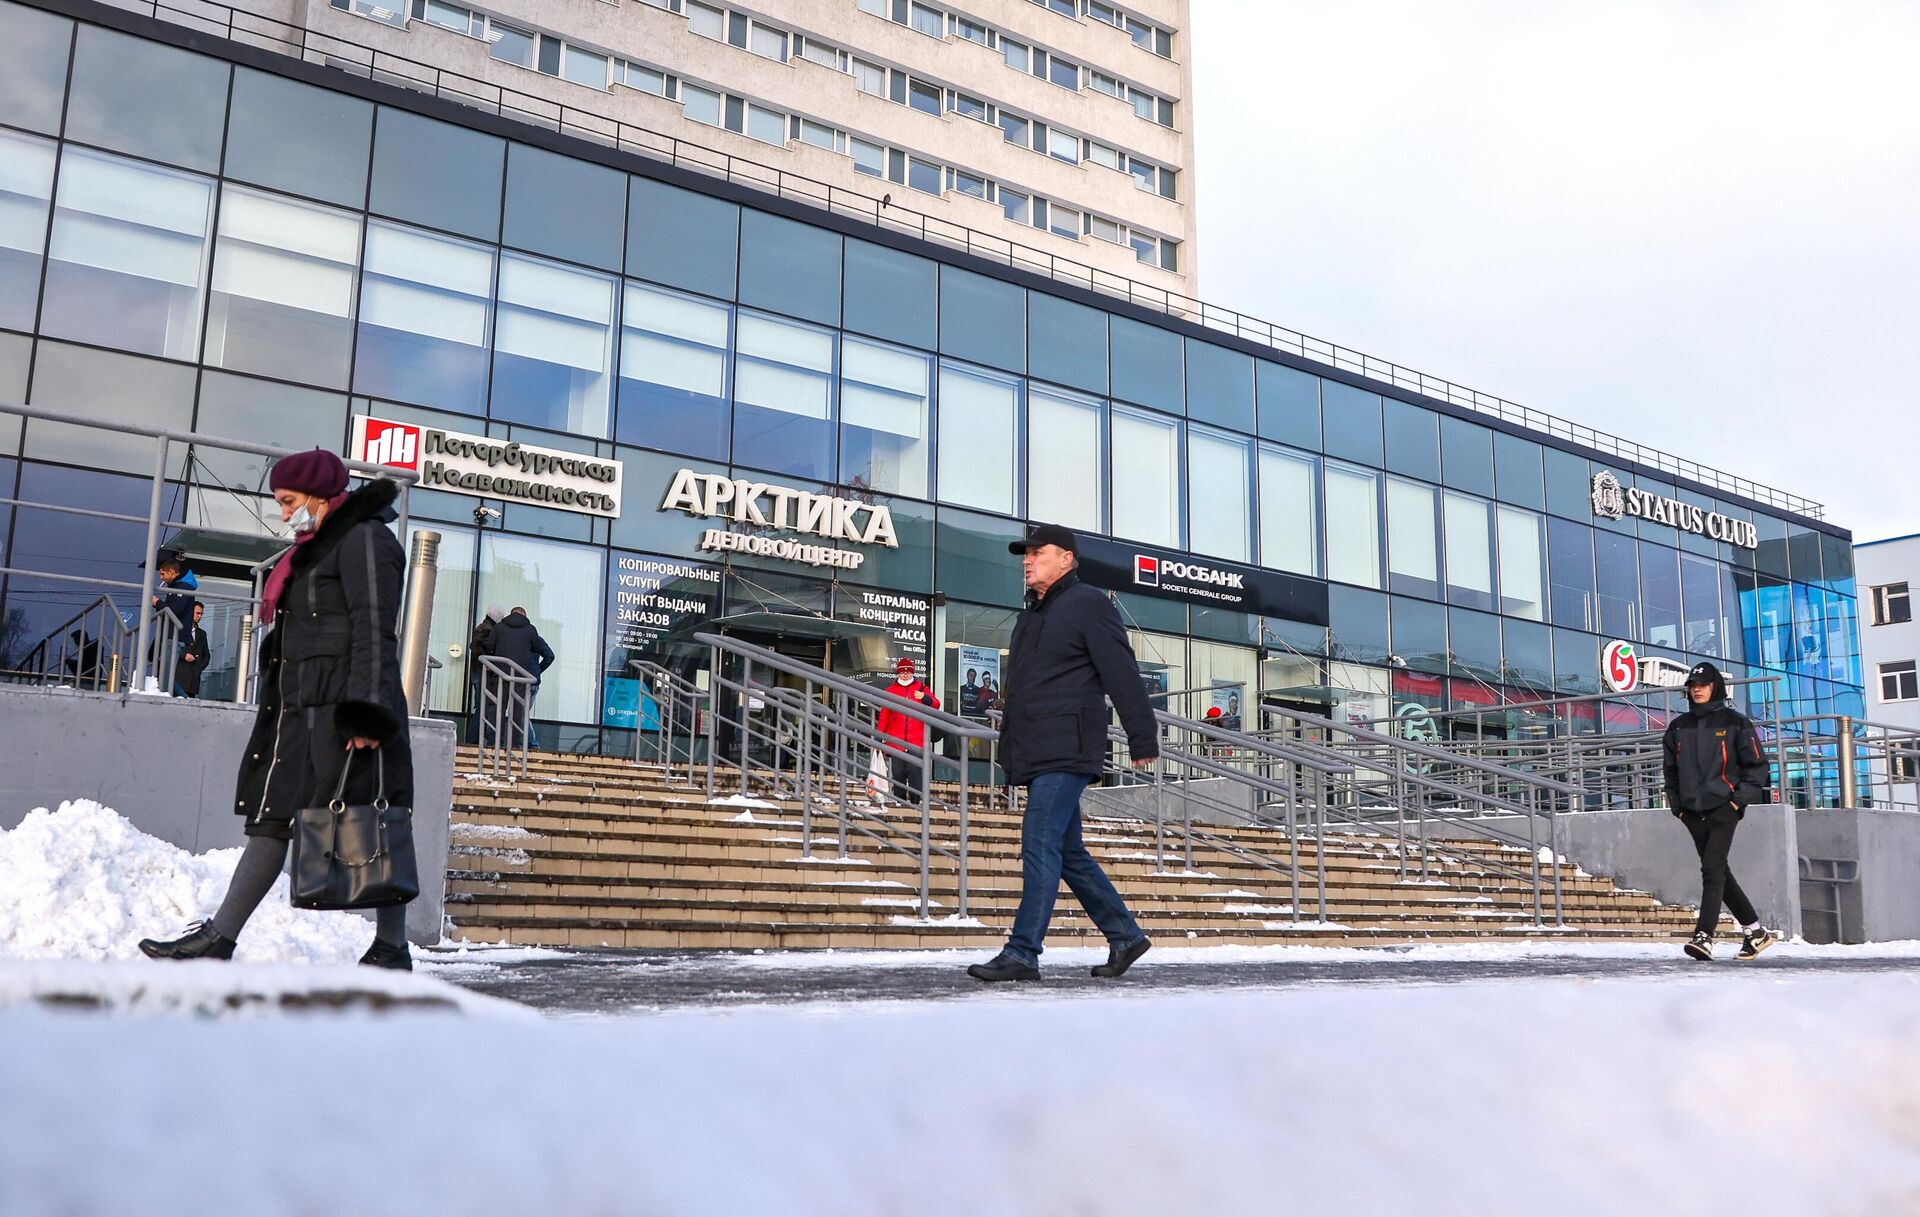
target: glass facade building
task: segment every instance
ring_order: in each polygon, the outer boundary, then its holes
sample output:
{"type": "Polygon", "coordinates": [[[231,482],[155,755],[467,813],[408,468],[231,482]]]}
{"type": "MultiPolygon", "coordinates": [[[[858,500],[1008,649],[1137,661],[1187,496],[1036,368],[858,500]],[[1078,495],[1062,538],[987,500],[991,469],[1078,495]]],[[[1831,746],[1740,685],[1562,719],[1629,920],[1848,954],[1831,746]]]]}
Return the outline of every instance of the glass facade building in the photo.
{"type": "MultiPolygon", "coordinates": [[[[1763,713],[1859,713],[1861,677],[1850,537],[1844,530],[1034,275],[632,156],[248,48],[192,51],[182,30],[128,16],[104,26],[0,0],[0,397],[71,415],[73,424],[0,419],[1,545],[6,568],[137,580],[145,540],[139,525],[55,515],[33,503],[145,514],[152,457],[147,446],[85,425],[106,418],[348,454],[357,415],[620,461],[623,504],[612,517],[423,488],[411,496],[412,523],[443,534],[433,642],[436,711],[459,714],[468,695],[463,644],[485,605],[524,606],[560,656],[535,706],[548,745],[624,748],[648,715],[635,704],[629,660],[686,653],[675,641],[709,620],[845,643],[834,663],[912,653],[952,707],[971,711],[1022,602],[1018,565],[1004,548],[1031,521],[1051,521],[1183,567],[1289,577],[1316,608],[1290,617],[1134,579],[1111,583],[1149,677],[1193,713],[1261,698],[1354,719],[1599,692],[1599,651],[1612,638],[1684,663],[1709,658],[1736,675],[1777,676],[1763,713]],[[742,521],[663,506],[682,471],[886,509],[896,544],[828,541],[862,557],[845,569],[701,545],[742,521]],[[1623,486],[1753,525],[1758,545],[1739,545],[1645,518],[1598,515],[1593,487],[1604,472],[1623,486]]],[[[274,549],[259,459],[175,446],[167,503],[196,566],[217,582],[274,549]],[[257,533],[254,547],[195,537],[194,527],[257,533]]],[[[0,584],[0,650],[14,660],[96,593],[18,572],[0,584]]]]}

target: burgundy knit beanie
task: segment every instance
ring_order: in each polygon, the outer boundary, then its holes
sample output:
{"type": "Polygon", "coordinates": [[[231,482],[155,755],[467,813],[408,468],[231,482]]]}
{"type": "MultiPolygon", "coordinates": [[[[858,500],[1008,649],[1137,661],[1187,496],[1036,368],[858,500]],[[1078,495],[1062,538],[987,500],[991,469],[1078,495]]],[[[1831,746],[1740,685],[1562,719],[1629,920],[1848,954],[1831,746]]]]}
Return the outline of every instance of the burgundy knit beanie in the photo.
{"type": "Polygon", "coordinates": [[[348,471],[340,456],[323,449],[318,448],[280,458],[271,468],[269,479],[270,488],[275,491],[286,489],[330,499],[345,493],[348,483],[348,471]]]}

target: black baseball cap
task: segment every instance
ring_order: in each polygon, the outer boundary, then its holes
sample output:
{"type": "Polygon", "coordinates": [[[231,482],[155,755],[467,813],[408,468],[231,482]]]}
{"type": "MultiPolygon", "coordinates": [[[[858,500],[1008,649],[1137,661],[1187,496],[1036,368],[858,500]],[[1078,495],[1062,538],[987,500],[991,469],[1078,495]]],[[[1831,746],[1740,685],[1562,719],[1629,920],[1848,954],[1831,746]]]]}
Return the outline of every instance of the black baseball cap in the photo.
{"type": "Polygon", "coordinates": [[[1077,556],[1077,539],[1072,531],[1062,526],[1049,524],[1038,524],[1030,527],[1026,539],[1010,543],[1008,549],[1011,554],[1023,554],[1031,549],[1047,545],[1055,545],[1077,556]]]}
{"type": "Polygon", "coordinates": [[[1701,662],[1693,667],[1689,672],[1684,684],[1688,686],[1704,684],[1709,685],[1715,684],[1721,681],[1722,675],[1716,667],[1709,662],[1701,662]]]}

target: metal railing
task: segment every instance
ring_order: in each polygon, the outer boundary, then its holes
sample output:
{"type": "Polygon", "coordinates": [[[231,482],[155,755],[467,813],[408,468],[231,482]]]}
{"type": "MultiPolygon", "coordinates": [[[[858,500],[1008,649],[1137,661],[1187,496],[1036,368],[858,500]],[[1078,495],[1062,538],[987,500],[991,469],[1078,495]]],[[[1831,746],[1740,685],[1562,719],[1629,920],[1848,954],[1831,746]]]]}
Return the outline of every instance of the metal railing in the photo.
{"type": "Polygon", "coordinates": [[[653,661],[632,660],[628,667],[640,675],[642,700],[636,715],[633,760],[659,764],[665,781],[673,783],[678,765],[691,785],[700,758],[697,754],[701,739],[702,716],[710,711],[711,695],[686,678],[653,661]],[[646,698],[651,698],[659,725],[650,742],[646,726],[646,698]]]}
{"type": "Polygon", "coordinates": [[[1631,462],[1812,519],[1824,519],[1824,508],[1817,502],[1338,344],[1185,295],[890,202],[897,190],[880,189],[885,198],[825,182],[652,129],[606,113],[608,90],[598,90],[602,107],[575,107],[399,54],[368,43],[295,24],[270,15],[214,0],[120,0],[117,7],[381,82],[409,88],[484,111],[722,178],[1112,297],[1313,362],[1380,381],[1631,462]]]}
{"type": "Polygon", "coordinates": [[[923,920],[932,916],[931,876],[934,858],[944,858],[955,867],[956,918],[968,917],[969,815],[977,796],[966,757],[951,763],[931,746],[936,732],[962,741],[996,739],[993,729],[724,635],[701,631],[693,639],[707,647],[714,712],[707,715],[706,794],[712,799],[723,759],[737,770],[740,794],[750,797],[756,789],[800,803],[803,855],[813,857],[819,815],[831,811],[837,856],[846,858],[850,832],[915,861],[918,871],[918,911],[923,920]],[[908,804],[869,784],[876,758],[902,757],[919,771],[907,784],[917,800],[908,804]],[[880,732],[875,722],[881,711],[893,711],[921,724],[924,742],[917,745],[880,732]],[[953,796],[934,792],[942,765],[956,769],[953,796]],[[917,825],[905,827],[884,813],[889,805],[917,813],[917,825]],[[935,834],[935,812],[954,821],[954,835],[935,834]]]}
{"type": "Polygon", "coordinates": [[[532,702],[538,678],[510,659],[492,655],[477,656],[480,670],[478,683],[479,761],[482,772],[492,777],[525,778],[528,772],[532,725],[532,702]]]}
{"type": "Polygon", "coordinates": [[[110,596],[103,594],[54,628],[25,652],[8,676],[33,683],[57,683],[95,691],[118,692],[123,674],[131,672],[132,631],[126,625],[127,618],[110,596]]]}
{"type": "MultiPolygon", "coordinates": [[[[277,459],[294,453],[289,449],[226,437],[91,418],[79,419],[57,411],[0,401],[0,414],[77,426],[147,439],[153,444],[148,512],[143,516],[1,497],[0,505],[88,518],[145,525],[144,543],[138,558],[143,573],[139,582],[10,566],[0,567],[0,574],[92,587],[137,592],[140,610],[130,662],[130,687],[165,694],[172,686],[162,687],[153,666],[161,656],[154,646],[154,613],[147,611],[157,591],[155,562],[164,529],[192,528],[202,535],[260,540],[262,532],[227,529],[170,518],[164,509],[169,483],[167,473],[172,444],[231,451],[277,459]]],[[[407,532],[407,490],[418,478],[417,472],[348,460],[347,469],[362,476],[387,476],[400,484],[401,494],[397,505],[401,535],[407,532]]],[[[195,599],[255,604],[263,565],[256,567],[256,591],[253,596],[203,588],[194,590],[195,599]]],[[[167,648],[170,660],[177,660],[177,647],[167,648]]]]}

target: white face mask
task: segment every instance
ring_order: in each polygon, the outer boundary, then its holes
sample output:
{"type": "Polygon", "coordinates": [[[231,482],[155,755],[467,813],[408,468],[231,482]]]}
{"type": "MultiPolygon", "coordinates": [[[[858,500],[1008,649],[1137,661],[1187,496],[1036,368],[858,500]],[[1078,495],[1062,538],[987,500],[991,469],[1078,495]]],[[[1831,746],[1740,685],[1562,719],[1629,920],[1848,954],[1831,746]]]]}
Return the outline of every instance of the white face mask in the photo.
{"type": "Polygon", "coordinates": [[[896,679],[897,683],[904,686],[912,683],[912,677],[905,673],[897,675],[896,679]]]}
{"type": "Polygon", "coordinates": [[[311,514],[306,504],[302,504],[289,518],[288,522],[294,533],[299,534],[309,533],[315,530],[317,523],[311,514]]]}

